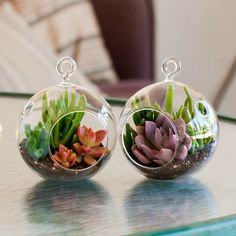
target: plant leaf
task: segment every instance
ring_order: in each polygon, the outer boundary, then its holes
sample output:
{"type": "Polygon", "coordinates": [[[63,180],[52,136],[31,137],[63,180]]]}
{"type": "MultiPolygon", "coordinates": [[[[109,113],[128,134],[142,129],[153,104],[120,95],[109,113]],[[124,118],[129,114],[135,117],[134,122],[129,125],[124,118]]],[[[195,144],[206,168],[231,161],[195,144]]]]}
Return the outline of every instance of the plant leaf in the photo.
{"type": "Polygon", "coordinates": [[[185,86],[184,85],[184,90],[187,96],[187,100],[188,106],[189,111],[192,117],[194,117],[193,102],[192,98],[189,92],[187,87],[185,86]]]}
{"type": "Polygon", "coordinates": [[[165,111],[169,113],[170,114],[172,114],[173,106],[173,101],[174,91],[173,84],[171,82],[168,84],[167,91],[165,101],[165,111]]]}

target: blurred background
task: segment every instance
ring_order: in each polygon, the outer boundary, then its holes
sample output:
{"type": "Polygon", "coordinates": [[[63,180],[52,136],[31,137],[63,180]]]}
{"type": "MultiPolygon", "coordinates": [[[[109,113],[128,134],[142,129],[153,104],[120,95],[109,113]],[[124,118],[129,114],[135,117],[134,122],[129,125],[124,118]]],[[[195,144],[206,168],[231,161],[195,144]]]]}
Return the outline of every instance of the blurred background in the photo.
{"type": "Polygon", "coordinates": [[[161,63],[166,57],[174,56],[180,59],[182,63],[182,71],[178,78],[180,82],[186,83],[195,89],[200,91],[208,97],[218,111],[231,115],[236,115],[236,106],[232,105],[236,97],[235,91],[236,87],[236,0],[200,0],[196,1],[180,0],[65,0],[0,0],[0,92],[33,93],[51,85],[58,83],[55,67],[57,60],[63,56],[71,56],[78,62],[79,70],[73,82],[92,89],[108,96],[126,98],[146,85],[163,79],[160,68],[161,63]]]}

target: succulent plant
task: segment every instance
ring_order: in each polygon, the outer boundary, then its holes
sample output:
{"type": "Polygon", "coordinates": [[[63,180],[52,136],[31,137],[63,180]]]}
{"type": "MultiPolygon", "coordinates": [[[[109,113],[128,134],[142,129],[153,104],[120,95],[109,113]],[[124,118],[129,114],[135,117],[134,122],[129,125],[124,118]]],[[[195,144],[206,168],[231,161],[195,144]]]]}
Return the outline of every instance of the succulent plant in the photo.
{"type": "Polygon", "coordinates": [[[96,132],[93,132],[92,128],[88,128],[85,126],[81,127],[78,127],[76,132],[78,141],[72,145],[73,149],[69,149],[62,144],[59,144],[59,150],[55,152],[53,156],[56,161],[61,165],[67,168],[76,168],[76,164],[81,164],[85,163],[88,166],[94,165],[100,157],[104,155],[106,156],[108,155],[110,151],[106,148],[102,146],[102,142],[104,139],[106,135],[106,131],[104,130],[100,130],[96,132]]]}
{"type": "Polygon", "coordinates": [[[82,111],[86,109],[87,103],[86,97],[82,95],[78,101],[76,101],[76,95],[74,91],[69,100],[68,90],[65,90],[65,92],[58,100],[54,100],[48,101],[47,93],[43,94],[42,109],[42,122],[40,122],[33,128],[30,127],[30,125],[25,125],[26,145],[27,152],[31,155],[34,160],[38,160],[48,154],[48,143],[50,139],[50,145],[53,152],[59,147],[59,144],[67,145],[68,146],[72,145],[72,138],[84,115],[82,111]],[[56,122],[57,122],[52,131],[51,137],[49,138],[49,131],[56,122]],[[69,112],[69,115],[65,116],[57,123],[58,119],[69,112]],[[81,112],[72,112],[79,110],[81,112]]]}
{"type": "MultiPolygon", "coordinates": [[[[195,119],[195,112],[193,104],[193,100],[187,87],[184,87],[184,91],[186,95],[186,98],[183,104],[175,111],[173,110],[174,88],[172,82],[169,82],[166,93],[163,110],[157,102],[151,103],[149,97],[142,98],[136,97],[131,104],[133,108],[139,110],[133,114],[133,119],[135,126],[133,129],[129,123],[126,124],[126,132],[123,136],[124,143],[127,151],[131,156],[135,156],[140,162],[146,165],[154,164],[156,163],[159,167],[172,159],[175,151],[176,151],[174,159],[183,160],[187,157],[188,153],[194,153],[203,149],[205,145],[212,142],[212,137],[202,135],[208,132],[208,128],[205,124],[201,124],[197,121],[193,122],[195,119]],[[203,134],[200,136],[197,134],[203,134]],[[178,135],[178,141],[177,138],[177,133],[178,135]]],[[[206,115],[206,109],[201,101],[198,103],[198,108],[202,115],[206,115]]]]}
{"type": "Polygon", "coordinates": [[[73,166],[76,162],[77,161],[77,157],[75,153],[71,150],[67,148],[62,144],[60,144],[59,147],[59,151],[56,151],[54,155],[53,156],[56,161],[64,167],[69,168],[73,166]]]}
{"type": "Polygon", "coordinates": [[[145,121],[145,126],[136,126],[137,135],[135,138],[135,143],[132,147],[132,153],[136,156],[138,160],[144,164],[148,164],[155,163],[159,166],[161,166],[168,162],[172,160],[174,152],[177,148],[177,152],[174,159],[179,159],[183,160],[187,155],[188,150],[191,148],[191,139],[186,133],[186,127],[185,122],[181,119],[175,121],[177,130],[179,135],[179,139],[175,132],[170,120],[165,116],[160,114],[155,122],[151,121],[145,121]]]}
{"type": "Polygon", "coordinates": [[[179,147],[178,147],[175,159],[183,160],[185,159],[187,155],[189,150],[191,149],[192,145],[192,138],[187,134],[186,129],[186,125],[185,121],[181,118],[179,118],[173,121],[173,122],[177,130],[179,138],[179,147]]]}
{"type": "Polygon", "coordinates": [[[110,153],[109,149],[105,148],[102,144],[102,142],[104,139],[106,135],[106,131],[104,130],[99,130],[95,132],[90,128],[88,128],[85,126],[81,127],[78,127],[77,132],[78,142],[73,144],[73,149],[78,156],[83,158],[83,161],[88,165],[93,165],[102,155],[106,156],[110,153]]]}
{"type": "Polygon", "coordinates": [[[85,126],[81,127],[78,127],[77,131],[77,135],[79,140],[83,146],[92,147],[98,146],[103,140],[104,139],[106,135],[106,131],[105,130],[101,130],[94,132],[93,131],[91,128],[88,128],[85,126]]]}
{"type": "Polygon", "coordinates": [[[45,128],[41,122],[39,122],[37,126],[35,126],[32,130],[30,125],[25,125],[25,129],[26,141],[25,145],[29,155],[31,155],[33,159],[37,161],[38,160],[43,156],[46,156],[48,152],[48,146],[49,136],[48,132],[45,128]]]}
{"type": "Polygon", "coordinates": [[[75,92],[72,92],[71,98],[69,100],[68,90],[65,90],[65,93],[57,100],[51,100],[48,104],[47,94],[45,93],[43,97],[43,110],[42,117],[45,127],[49,130],[55,124],[54,128],[53,128],[51,137],[50,138],[51,149],[56,150],[60,144],[68,146],[72,143],[72,138],[84,115],[82,111],[86,109],[87,104],[87,100],[84,95],[80,96],[79,102],[77,101],[75,92]],[[68,113],[68,115],[64,116],[59,122],[58,119],[68,113]]]}

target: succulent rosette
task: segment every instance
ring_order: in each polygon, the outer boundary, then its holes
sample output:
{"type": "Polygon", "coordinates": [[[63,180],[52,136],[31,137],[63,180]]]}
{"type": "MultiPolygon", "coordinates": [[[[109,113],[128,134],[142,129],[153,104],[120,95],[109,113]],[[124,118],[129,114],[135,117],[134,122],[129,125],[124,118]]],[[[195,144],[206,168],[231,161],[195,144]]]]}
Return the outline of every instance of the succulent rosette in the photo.
{"type": "Polygon", "coordinates": [[[133,153],[141,163],[146,164],[156,163],[158,166],[162,166],[170,161],[174,158],[180,160],[182,160],[186,158],[188,151],[191,147],[192,142],[190,136],[186,132],[186,126],[184,120],[180,118],[174,121],[172,121],[164,115],[160,114],[155,122],[151,121],[145,121],[145,126],[136,126],[137,135],[135,138],[135,143],[132,147],[132,151],[133,153]]]}
{"type": "Polygon", "coordinates": [[[109,149],[103,146],[102,142],[106,136],[106,130],[99,130],[95,132],[92,129],[85,126],[78,127],[76,132],[77,138],[77,142],[72,144],[72,149],[69,149],[62,144],[59,144],[59,150],[54,152],[56,153],[53,156],[54,160],[59,164],[66,168],[74,169],[78,169],[78,165],[81,166],[81,165],[86,166],[91,166],[97,163],[101,156],[106,156],[110,153],[109,149]]]}
{"type": "Polygon", "coordinates": [[[196,155],[206,147],[213,142],[213,137],[209,135],[210,127],[206,117],[208,108],[206,103],[201,99],[199,99],[197,107],[194,103],[188,88],[184,85],[183,90],[186,96],[183,104],[176,109],[173,108],[174,98],[174,85],[172,81],[167,84],[165,99],[161,107],[157,101],[151,102],[149,96],[140,97],[136,96],[131,102],[131,108],[136,111],[132,115],[132,120],[126,123],[123,138],[124,146],[129,156],[136,162],[147,167],[161,167],[174,161],[174,160],[178,161],[177,166],[182,162],[183,164],[190,155],[196,155]]]}
{"type": "Polygon", "coordinates": [[[96,163],[99,158],[103,156],[107,156],[110,152],[110,150],[103,146],[102,142],[104,139],[106,135],[106,131],[104,130],[99,130],[95,132],[90,128],[88,128],[85,126],[77,128],[77,134],[79,142],[73,144],[73,149],[76,153],[77,154],[79,159],[80,159],[81,161],[82,157],[87,165],[92,165],[96,163]]]}
{"type": "Polygon", "coordinates": [[[59,150],[55,152],[54,157],[56,161],[64,167],[68,168],[72,167],[75,163],[77,158],[76,159],[76,154],[71,150],[70,150],[63,145],[64,144],[60,144],[59,146],[59,150]]]}

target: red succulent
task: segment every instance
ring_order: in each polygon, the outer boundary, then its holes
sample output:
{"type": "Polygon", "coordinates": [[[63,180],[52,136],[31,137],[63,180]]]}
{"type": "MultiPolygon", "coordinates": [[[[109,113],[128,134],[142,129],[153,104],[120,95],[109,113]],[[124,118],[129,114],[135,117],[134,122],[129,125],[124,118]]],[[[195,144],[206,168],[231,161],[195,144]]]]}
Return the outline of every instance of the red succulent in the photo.
{"type": "Polygon", "coordinates": [[[56,150],[56,152],[53,156],[58,163],[67,168],[68,168],[72,167],[75,163],[77,158],[76,154],[71,150],[67,148],[62,144],[59,145],[59,149],[58,153],[56,150]]]}
{"type": "Polygon", "coordinates": [[[78,127],[77,131],[77,135],[80,142],[83,146],[92,147],[100,145],[101,141],[102,142],[106,135],[106,131],[104,130],[98,130],[97,132],[93,132],[91,128],[88,128],[85,126],[81,127],[78,127]]]}
{"type": "Polygon", "coordinates": [[[87,159],[91,160],[85,164],[91,165],[89,164],[94,162],[91,161],[93,157],[94,161],[99,158],[103,155],[107,156],[110,152],[108,148],[103,147],[102,142],[104,139],[106,135],[106,131],[104,130],[99,130],[95,132],[90,128],[88,128],[85,126],[82,127],[78,127],[77,132],[77,134],[79,142],[74,144],[73,145],[73,149],[79,157],[80,156],[87,157],[84,159],[85,163],[87,159]],[[88,158],[89,155],[90,158],[88,158]]]}

